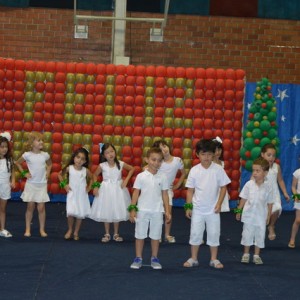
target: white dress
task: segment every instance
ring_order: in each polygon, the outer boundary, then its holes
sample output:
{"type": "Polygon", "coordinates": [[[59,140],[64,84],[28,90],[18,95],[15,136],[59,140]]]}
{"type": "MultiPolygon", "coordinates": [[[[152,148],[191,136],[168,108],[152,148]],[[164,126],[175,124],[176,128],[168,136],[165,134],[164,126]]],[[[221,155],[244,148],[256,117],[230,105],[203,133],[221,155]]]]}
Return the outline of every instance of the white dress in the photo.
{"type": "Polygon", "coordinates": [[[273,163],[272,167],[269,169],[267,177],[268,182],[270,183],[273,191],[273,200],[272,213],[279,211],[280,214],[282,210],[281,199],[278,184],[277,180],[278,172],[278,165],[277,163],[273,163]]]}
{"type": "MultiPolygon", "coordinates": [[[[221,207],[221,212],[228,212],[230,211],[229,200],[229,195],[227,190],[226,188],[226,193],[223,201],[221,207]]],[[[224,163],[225,162],[221,161],[221,164],[224,169],[224,163]]]]}
{"type": "Polygon", "coordinates": [[[81,170],[76,170],[73,165],[69,165],[69,186],[71,190],[68,193],[66,203],[67,201],[66,209],[67,213],[67,217],[70,216],[75,217],[79,219],[83,219],[89,216],[90,212],[90,204],[88,194],[86,190],[87,183],[86,180],[87,173],[87,169],[83,166],[81,170]]]}
{"type": "Polygon", "coordinates": [[[127,188],[121,188],[122,180],[122,170],[124,162],[120,161],[120,171],[116,165],[111,168],[107,162],[101,163],[100,166],[102,170],[103,181],[101,183],[98,196],[95,196],[92,206],[91,211],[90,218],[96,221],[101,222],[109,222],[107,223],[125,221],[129,219],[129,214],[127,208],[130,203],[130,195],[127,188]]]}

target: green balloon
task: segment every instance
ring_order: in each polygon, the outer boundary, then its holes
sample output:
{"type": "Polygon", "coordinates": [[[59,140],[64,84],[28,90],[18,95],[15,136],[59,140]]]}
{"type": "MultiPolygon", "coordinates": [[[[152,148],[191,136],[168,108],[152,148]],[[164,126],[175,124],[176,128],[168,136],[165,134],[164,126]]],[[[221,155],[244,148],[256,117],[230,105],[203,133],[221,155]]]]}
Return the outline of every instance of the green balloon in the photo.
{"type": "Polygon", "coordinates": [[[66,77],[67,84],[68,83],[75,83],[76,79],[75,74],[71,73],[68,73],[66,77]]]}
{"type": "Polygon", "coordinates": [[[261,139],[262,137],[262,133],[261,129],[258,128],[254,128],[256,129],[253,129],[252,133],[252,137],[255,139],[261,139]]]}
{"type": "Polygon", "coordinates": [[[256,121],[261,121],[262,117],[261,113],[258,112],[254,114],[254,116],[253,120],[256,121]]]}
{"type": "Polygon", "coordinates": [[[177,78],[176,81],[176,87],[179,88],[183,88],[185,85],[185,79],[183,78],[177,78]]]}
{"type": "Polygon", "coordinates": [[[110,84],[106,85],[106,95],[110,95],[110,96],[114,95],[114,85],[110,84]]]}
{"type": "Polygon", "coordinates": [[[263,137],[265,138],[262,138],[260,142],[260,146],[262,147],[267,144],[272,142],[271,141],[268,137],[267,137],[263,137]]]}
{"type": "Polygon", "coordinates": [[[255,145],[254,140],[253,138],[246,138],[244,141],[244,146],[247,150],[251,150],[254,146],[255,145]]]}
{"type": "Polygon", "coordinates": [[[75,97],[75,101],[74,99],[75,104],[84,104],[85,100],[84,99],[84,95],[82,94],[76,94],[75,97]]]}
{"type": "Polygon", "coordinates": [[[268,136],[267,137],[272,140],[273,139],[277,136],[277,130],[273,128],[270,128],[268,132],[268,136]]]}
{"type": "Polygon", "coordinates": [[[38,71],[37,73],[36,71],[36,81],[43,82],[45,81],[46,77],[44,72],[42,72],[38,71]]]}
{"type": "Polygon", "coordinates": [[[77,74],[76,75],[76,82],[79,83],[85,83],[85,75],[80,73],[79,73],[77,74]]]}
{"type": "Polygon", "coordinates": [[[145,93],[146,97],[153,97],[154,95],[154,88],[152,86],[148,86],[147,88],[146,86],[146,90],[145,93]]]}
{"type": "Polygon", "coordinates": [[[264,131],[268,131],[269,130],[271,126],[269,121],[267,120],[262,120],[260,124],[260,128],[264,131]]]}
{"type": "Polygon", "coordinates": [[[249,111],[251,113],[256,114],[254,113],[258,112],[258,108],[253,104],[255,103],[252,103],[250,108],[249,111]]]}
{"type": "Polygon", "coordinates": [[[144,147],[151,147],[153,143],[153,141],[152,137],[146,136],[145,135],[143,142],[144,147]]]}
{"type": "Polygon", "coordinates": [[[261,152],[261,148],[259,147],[254,147],[251,151],[251,156],[252,160],[254,160],[260,156],[261,152]]]}
{"type": "Polygon", "coordinates": [[[188,148],[184,148],[183,151],[183,159],[190,159],[192,156],[192,149],[188,148]]]}
{"type": "Polygon", "coordinates": [[[240,151],[240,155],[242,159],[247,160],[248,159],[245,154],[247,153],[245,152],[249,151],[245,148],[241,148],[240,151]]]}
{"type": "Polygon", "coordinates": [[[253,161],[252,160],[248,160],[245,165],[245,169],[249,171],[253,171],[252,170],[253,161]]]}
{"type": "Polygon", "coordinates": [[[186,99],[187,98],[193,98],[194,96],[194,90],[191,88],[187,88],[185,92],[186,99]]]}
{"type": "Polygon", "coordinates": [[[251,121],[247,123],[246,128],[250,131],[251,131],[255,128],[254,125],[254,121],[251,121]]]}
{"type": "Polygon", "coordinates": [[[271,122],[276,120],[277,114],[276,113],[271,111],[271,112],[268,113],[268,120],[271,122]]]}
{"type": "Polygon", "coordinates": [[[186,83],[187,88],[189,88],[193,89],[194,85],[194,80],[192,79],[188,79],[187,78],[186,83]]]}
{"type": "Polygon", "coordinates": [[[108,75],[106,79],[106,83],[110,85],[114,85],[115,81],[115,77],[112,75],[108,75]]]}
{"type": "Polygon", "coordinates": [[[260,100],[255,100],[254,104],[256,107],[256,108],[260,109],[261,107],[262,101],[260,100]]]}
{"type": "Polygon", "coordinates": [[[260,111],[261,116],[265,116],[268,115],[269,112],[270,111],[264,108],[261,108],[260,111]]]}
{"type": "Polygon", "coordinates": [[[154,77],[149,76],[147,77],[146,78],[146,84],[149,88],[149,86],[152,87],[154,86],[155,80],[154,82],[154,77]]]}
{"type": "Polygon", "coordinates": [[[35,73],[31,71],[27,71],[26,74],[26,80],[32,82],[35,80],[35,73]]]}
{"type": "Polygon", "coordinates": [[[174,78],[168,78],[167,81],[167,87],[172,88],[175,86],[175,82],[174,78]]]}

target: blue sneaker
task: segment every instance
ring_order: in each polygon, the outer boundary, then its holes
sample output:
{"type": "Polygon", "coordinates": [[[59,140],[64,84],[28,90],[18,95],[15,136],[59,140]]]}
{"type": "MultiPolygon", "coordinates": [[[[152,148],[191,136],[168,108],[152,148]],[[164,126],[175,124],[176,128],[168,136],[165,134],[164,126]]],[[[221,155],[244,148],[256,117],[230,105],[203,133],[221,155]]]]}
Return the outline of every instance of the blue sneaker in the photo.
{"type": "Polygon", "coordinates": [[[156,257],[151,257],[151,267],[154,269],[162,269],[162,265],[160,263],[158,258],[156,257]]]}
{"type": "Polygon", "coordinates": [[[130,266],[131,269],[140,269],[142,266],[142,258],[138,257],[136,257],[133,262],[130,266]]]}

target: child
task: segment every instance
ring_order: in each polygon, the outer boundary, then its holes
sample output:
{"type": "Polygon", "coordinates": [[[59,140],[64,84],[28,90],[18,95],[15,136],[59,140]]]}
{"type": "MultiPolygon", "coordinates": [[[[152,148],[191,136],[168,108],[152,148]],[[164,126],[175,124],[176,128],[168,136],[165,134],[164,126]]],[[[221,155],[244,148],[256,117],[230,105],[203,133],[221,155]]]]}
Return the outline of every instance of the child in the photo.
{"type": "Polygon", "coordinates": [[[204,139],[196,143],[196,154],[202,162],[191,169],[186,183],[187,193],[186,203],[184,206],[187,218],[191,219],[190,239],[189,242],[191,246],[191,257],[184,263],[183,267],[194,267],[199,265],[198,260],[198,252],[203,240],[203,234],[206,227],[207,232],[207,243],[210,247],[210,252],[211,256],[209,265],[214,268],[219,269],[223,268],[223,264],[217,259],[220,233],[220,212],[223,200],[226,193],[226,185],[230,183],[230,180],[221,166],[213,162],[213,157],[215,153],[216,145],[213,141],[204,139]]]}
{"type": "Polygon", "coordinates": [[[101,241],[105,244],[111,240],[110,229],[110,223],[114,223],[114,229],[113,240],[117,242],[122,242],[123,238],[119,234],[119,222],[128,220],[128,216],[127,207],[130,202],[130,195],[126,187],[130,178],[131,178],[134,172],[134,167],[118,160],[116,154],[116,148],[111,144],[107,143],[105,144],[101,144],[101,162],[100,164],[94,173],[94,180],[96,181],[100,173],[102,173],[103,179],[100,190],[98,186],[94,188],[94,193],[95,197],[92,205],[90,218],[99,222],[104,222],[105,233],[101,241]],[[122,180],[122,171],[124,169],[129,172],[123,182],[122,180]]]}
{"type": "Polygon", "coordinates": [[[47,180],[49,177],[52,165],[50,157],[48,153],[42,151],[43,147],[43,135],[37,132],[32,132],[27,134],[27,140],[25,143],[26,152],[16,161],[16,165],[23,176],[27,178],[24,190],[21,196],[22,200],[27,203],[27,208],[25,216],[26,229],[24,235],[26,237],[31,237],[31,223],[36,204],[37,202],[37,208],[39,216],[40,233],[41,237],[47,237],[47,233],[45,231],[45,222],[46,218],[45,203],[50,201],[47,191],[47,180]],[[29,171],[23,170],[22,163],[26,161],[29,171]]]}
{"type": "MultiPolygon", "coordinates": [[[[216,145],[216,149],[215,154],[213,160],[213,162],[220,165],[224,168],[223,154],[223,150],[222,141],[219,137],[216,137],[213,141],[216,145]]],[[[229,195],[227,191],[226,192],[221,208],[221,212],[228,212],[230,211],[229,204],[229,195]]]]}
{"type": "Polygon", "coordinates": [[[269,240],[274,240],[276,237],[275,228],[275,224],[282,211],[280,193],[278,188],[278,184],[281,189],[286,200],[289,201],[289,196],[286,190],[285,184],[283,180],[280,166],[275,162],[276,154],[276,149],[274,145],[270,143],[263,146],[261,152],[261,156],[268,161],[270,166],[269,171],[267,176],[267,180],[271,183],[272,186],[274,199],[273,200],[272,214],[271,215],[269,224],[268,229],[269,232],[268,237],[269,240]]]}
{"type": "Polygon", "coordinates": [[[5,229],[6,217],[6,212],[7,200],[11,198],[11,188],[15,188],[15,178],[13,168],[13,164],[10,151],[10,144],[11,136],[9,132],[5,132],[0,134],[0,237],[8,238],[13,236],[9,231],[5,229]]]}
{"type": "MultiPolygon", "coordinates": [[[[173,204],[172,200],[174,195],[173,191],[178,189],[182,184],[186,174],[183,163],[181,158],[172,156],[170,152],[170,148],[166,142],[162,140],[154,142],[153,147],[161,149],[163,154],[163,161],[160,168],[158,172],[166,175],[169,186],[168,192],[170,209],[170,214],[172,214],[172,204],[173,204]],[[174,186],[173,185],[175,178],[179,169],[180,173],[180,177],[174,186]]],[[[170,234],[171,228],[171,222],[165,222],[165,242],[170,243],[176,243],[175,237],[170,234]]]]}
{"type": "Polygon", "coordinates": [[[154,269],[163,269],[158,258],[159,242],[162,232],[163,218],[163,214],[165,211],[165,217],[167,222],[170,222],[171,218],[169,208],[168,191],[169,185],[167,179],[164,174],[158,172],[163,160],[163,155],[160,148],[150,148],[147,153],[146,162],[148,165],[146,169],[136,177],[134,184],[134,189],[131,204],[128,208],[130,212],[130,221],[135,224],[135,235],[136,241],[135,245],[136,257],[130,267],[133,269],[138,269],[142,267],[142,256],[144,244],[144,239],[147,237],[149,228],[149,236],[151,240],[151,248],[152,252],[151,261],[151,267],[154,269]]]}
{"type": "MultiPolygon", "coordinates": [[[[290,240],[288,246],[290,248],[295,248],[295,242],[296,236],[298,232],[300,221],[300,169],[297,169],[293,174],[292,186],[292,190],[294,201],[294,208],[296,211],[295,220],[292,227],[291,235],[290,240]]],[[[299,159],[300,161],[300,156],[299,159]]]]}
{"type": "Polygon", "coordinates": [[[87,149],[83,148],[78,148],[73,154],[67,166],[59,173],[58,177],[60,181],[60,186],[64,188],[67,192],[66,207],[68,223],[68,230],[64,237],[67,240],[71,239],[73,234],[73,238],[75,241],[79,240],[79,231],[82,223],[82,219],[90,215],[90,204],[88,194],[91,188],[91,183],[92,175],[88,168],[89,162],[89,154],[87,149]],[[74,234],[73,231],[73,227],[75,221],[74,234]],[[87,185],[87,179],[90,182],[87,185]]]}
{"type": "Polygon", "coordinates": [[[260,249],[264,247],[265,234],[266,230],[266,226],[269,222],[272,209],[272,185],[265,179],[269,169],[269,162],[263,158],[260,157],[253,161],[252,172],[252,177],[244,186],[240,194],[241,199],[236,210],[236,219],[240,220],[244,223],[243,228],[241,244],[244,245],[244,253],[241,260],[242,263],[249,263],[250,259],[250,246],[255,245],[253,261],[257,265],[264,264],[260,257],[260,249]]]}

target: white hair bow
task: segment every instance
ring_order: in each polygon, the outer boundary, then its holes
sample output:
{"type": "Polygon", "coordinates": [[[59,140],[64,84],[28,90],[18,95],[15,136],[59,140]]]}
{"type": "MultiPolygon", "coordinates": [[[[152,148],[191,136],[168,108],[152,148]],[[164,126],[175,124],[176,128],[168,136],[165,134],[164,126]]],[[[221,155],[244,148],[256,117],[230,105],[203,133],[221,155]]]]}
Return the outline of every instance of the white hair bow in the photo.
{"type": "Polygon", "coordinates": [[[215,141],[216,141],[222,144],[222,139],[221,138],[217,136],[214,140],[215,141]]]}
{"type": "Polygon", "coordinates": [[[11,139],[11,134],[8,132],[4,132],[0,134],[0,136],[6,138],[10,143],[11,139]]]}

